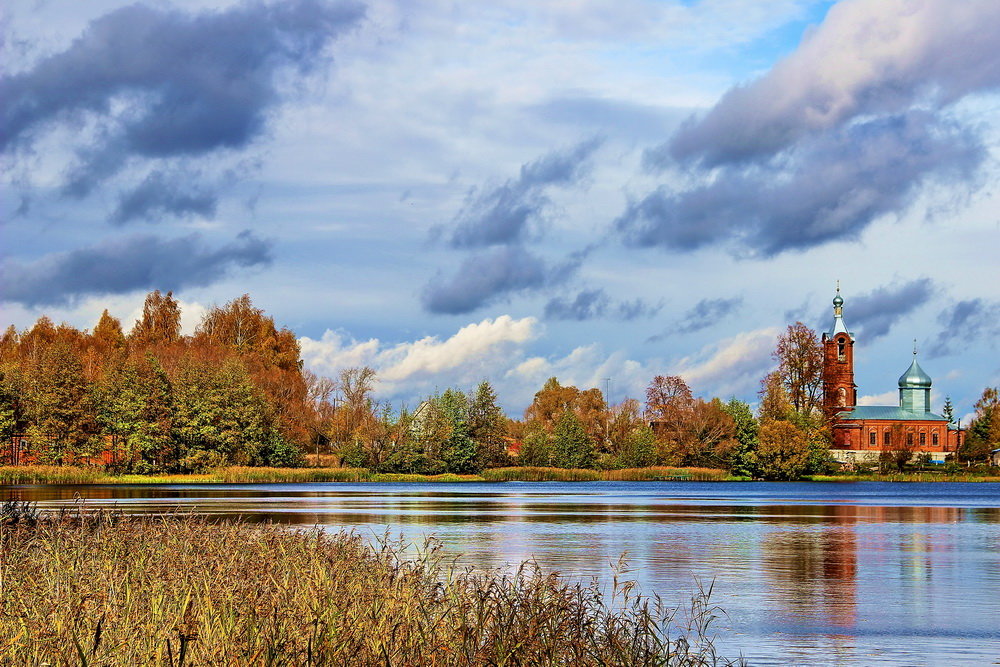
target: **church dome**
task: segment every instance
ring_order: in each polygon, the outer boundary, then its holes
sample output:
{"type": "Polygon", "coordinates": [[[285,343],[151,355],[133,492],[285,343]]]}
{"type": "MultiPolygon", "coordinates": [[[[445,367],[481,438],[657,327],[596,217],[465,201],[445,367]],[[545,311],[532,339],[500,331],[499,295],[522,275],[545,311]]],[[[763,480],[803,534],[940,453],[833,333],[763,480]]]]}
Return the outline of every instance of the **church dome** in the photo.
{"type": "Polygon", "coordinates": [[[838,307],[843,305],[844,301],[842,297],[840,296],[839,289],[836,295],[833,300],[833,305],[838,307]]]}
{"type": "Polygon", "coordinates": [[[899,379],[898,384],[899,388],[927,388],[931,387],[932,381],[930,377],[920,366],[917,361],[916,356],[914,356],[912,363],[906,371],[899,379]]]}

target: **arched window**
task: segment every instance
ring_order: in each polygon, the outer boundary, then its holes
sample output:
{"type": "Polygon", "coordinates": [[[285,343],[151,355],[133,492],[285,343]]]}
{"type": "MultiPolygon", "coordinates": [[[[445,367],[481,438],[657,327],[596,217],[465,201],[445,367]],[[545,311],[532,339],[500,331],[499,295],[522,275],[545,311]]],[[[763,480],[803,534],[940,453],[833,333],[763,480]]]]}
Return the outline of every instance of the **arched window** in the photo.
{"type": "Polygon", "coordinates": [[[838,348],[838,361],[846,361],[846,340],[842,337],[837,338],[838,348]]]}
{"type": "Polygon", "coordinates": [[[932,445],[936,447],[939,446],[939,435],[937,431],[936,431],[932,433],[932,445]]]}
{"type": "Polygon", "coordinates": [[[837,389],[837,406],[846,406],[846,390],[843,386],[837,389]]]}

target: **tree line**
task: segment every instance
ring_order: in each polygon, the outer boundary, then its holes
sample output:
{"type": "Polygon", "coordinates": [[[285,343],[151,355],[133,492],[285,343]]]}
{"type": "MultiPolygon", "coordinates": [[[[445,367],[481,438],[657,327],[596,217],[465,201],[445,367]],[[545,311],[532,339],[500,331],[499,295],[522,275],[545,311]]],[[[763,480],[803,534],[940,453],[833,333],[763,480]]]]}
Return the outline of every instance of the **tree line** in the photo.
{"type": "MultiPolygon", "coordinates": [[[[368,367],[344,369],[337,378],[320,377],[303,368],[297,337],[288,328],[280,328],[245,296],[208,310],[191,336],[181,335],[179,306],[171,293],[147,295],[141,317],[126,335],[120,322],[105,311],[91,332],[41,318],[25,332],[9,327],[0,339],[0,437],[24,436],[39,463],[70,463],[90,460],[104,450],[116,452],[111,466],[123,472],[196,472],[223,465],[301,466],[306,454],[332,455],[345,465],[368,468],[376,472],[465,473],[512,465],[615,469],[660,465],[723,468],[743,476],[766,479],[791,479],[832,470],[830,429],[821,409],[822,346],[814,331],[798,322],[778,338],[773,355],[777,368],[762,380],[756,412],[743,400],[698,399],[680,376],[656,376],[648,383],[643,402],[630,398],[611,406],[600,389],[562,385],[556,377],[546,381],[520,419],[509,419],[499,406],[495,390],[485,379],[469,393],[453,387],[428,397],[410,411],[375,400],[376,372],[368,367]]],[[[961,455],[983,458],[1000,439],[1000,411],[996,389],[987,389],[979,403],[961,455]]],[[[884,465],[904,465],[912,453],[884,452],[884,465]]]]}

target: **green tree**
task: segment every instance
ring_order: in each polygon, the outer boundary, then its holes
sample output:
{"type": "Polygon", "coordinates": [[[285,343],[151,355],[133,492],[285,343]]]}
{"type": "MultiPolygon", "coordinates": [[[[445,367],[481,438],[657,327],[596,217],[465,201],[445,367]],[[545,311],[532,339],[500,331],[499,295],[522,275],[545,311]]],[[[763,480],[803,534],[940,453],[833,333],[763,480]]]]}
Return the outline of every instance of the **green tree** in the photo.
{"type": "Polygon", "coordinates": [[[732,456],[731,471],[736,475],[754,478],[759,475],[756,464],[758,443],[759,425],[748,404],[733,397],[729,402],[723,405],[723,409],[733,421],[735,428],[735,437],[738,443],[732,456]]]}
{"type": "Polygon", "coordinates": [[[148,353],[144,358],[128,361],[122,366],[106,374],[96,391],[96,417],[104,433],[112,437],[114,450],[122,456],[119,465],[125,469],[143,472],[149,467],[155,468],[155,462],[164,460],[174,448],[171,436],[173,411],[170,382],[158,360],[148,353]]]}
{"type": "Polygon", "coordinates": [[[559,416],[552,434],[552,462],[556,467],[571,468],[593,468],[596,458],[596,453],[592,442],[588,436],[580,420],[572,410],[566,410],[559,416]]]}
{"type": "Polygon", "coordinates": [[[518,465],[525,466],[545,467],[552,464],[552,436],[539,424],[532,424],[528,428],[522,440],[516,461],[518,465]]]}
{"type": "Polygon", "coordinates": [[[640,425],[629,432],[620,444],[613,460],[615,468],[640,468],[655,465],[657,461],[657,444],[656,437],[652,429],[647,425],[640,425]]]}
{"type": "Polygon", "coordinates": [[[477,459],[477,444],[470,434],[469,409],[469,402],[464,393],[454,389],[447,389],[437,400],[442,413],[450,424],[450,432],[441,445],[440,458],[444,462],[446,471],[454,473],[471,473],[478,472],[477,459]]]}
{"type": "Polygon", "coordinates": [[[507,452],[507,434],[506,417],[496,402],[497,396],[489,382],[481,381],[469,403],[468,416],[469,433],[477,447],[477,458],[476,465],[479,469],[506,466],[511,462],[507,452]]]}
{"type": "Polygon", "coordinates": [[[971,461],[982,461],[987,459],[993,449],[1000,448],[1000,389],[991,387],[985,389],[982,395],[974,406],[975,415],[969,425],[966,437],[960,452],[963,459],[971,461]]]}

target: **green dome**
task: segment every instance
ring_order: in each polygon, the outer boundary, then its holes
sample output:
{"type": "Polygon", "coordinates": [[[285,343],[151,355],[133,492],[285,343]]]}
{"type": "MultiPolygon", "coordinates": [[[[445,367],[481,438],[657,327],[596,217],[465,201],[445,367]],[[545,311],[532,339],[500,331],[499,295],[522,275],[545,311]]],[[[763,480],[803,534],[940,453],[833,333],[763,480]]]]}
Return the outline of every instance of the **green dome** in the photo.
{"type": "Polygon", "coordinates": [[[844,302],[843,298],[839,295],[839,290],[833,300],[833,305],[836,306],[842,306],[844,302]]]}
{"type": "Polygon", "coordinates": [[[899,378],[898,384],[899,388],[927,388],[931,387],[932,381],[929,375],[922,369],[918,363],[915,354],[913,360],[908,370],[899,378]]]}

